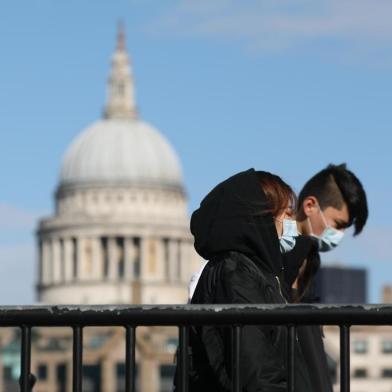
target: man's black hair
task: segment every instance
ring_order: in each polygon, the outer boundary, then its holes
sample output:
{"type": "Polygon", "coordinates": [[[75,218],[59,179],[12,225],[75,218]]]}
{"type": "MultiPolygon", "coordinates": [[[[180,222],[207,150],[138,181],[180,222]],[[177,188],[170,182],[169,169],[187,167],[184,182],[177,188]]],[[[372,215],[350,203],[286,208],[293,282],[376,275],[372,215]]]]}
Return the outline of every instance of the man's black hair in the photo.
{"type": "Polygon", "coordinates": [[[312,177],[304,186],[299,195],[298,200],[298,205],[301,209],[302,205],[306,197],[313,196],[317,198],[321,209],[328,207],[333,207],[341,210],[344,202],[347,205],[349,214],[349,222],[348,226],[354,225],[354,235],[360,234],[368,218],[368,210],[366,194],[361,183],[355,175],[347,168],[345,163],[338,165],[331,164],[312,177]]]}

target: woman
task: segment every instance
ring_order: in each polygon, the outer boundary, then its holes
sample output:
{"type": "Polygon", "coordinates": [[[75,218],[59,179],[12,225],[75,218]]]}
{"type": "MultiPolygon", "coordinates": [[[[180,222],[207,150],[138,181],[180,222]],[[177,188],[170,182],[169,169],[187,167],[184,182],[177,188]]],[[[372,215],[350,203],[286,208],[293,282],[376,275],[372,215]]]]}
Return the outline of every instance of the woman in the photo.
{"type": "MultiPolygon", "coordinates": [[[[221,183],[210,192],[192,216],[191,229],[195,239],[195,248],[202,257],[207,260],[196,286],[191,302],[193,304],[230,304],[264,303],[281,304],[286,302],[280,281],[283,270],[281,252],[290,250],[295,244],[296,227],[292,214],[295,196],[291,188],[278,177],[267,172],[257,172],[252,169],[236,175],[221,183]]],[[[241,336],[240,368],[241,390],[249,392],[263,391],[287,391],[286,344],[286,327],[268,326],[243,326],[241,336]]],[[[229,328],[204,326],[190,328],[190,392],[212,392],[231,391],[231,336],[229,328]]],[[[298,347],[296,347],[296,392],[310,391],[309,378],[298,347]]]]}

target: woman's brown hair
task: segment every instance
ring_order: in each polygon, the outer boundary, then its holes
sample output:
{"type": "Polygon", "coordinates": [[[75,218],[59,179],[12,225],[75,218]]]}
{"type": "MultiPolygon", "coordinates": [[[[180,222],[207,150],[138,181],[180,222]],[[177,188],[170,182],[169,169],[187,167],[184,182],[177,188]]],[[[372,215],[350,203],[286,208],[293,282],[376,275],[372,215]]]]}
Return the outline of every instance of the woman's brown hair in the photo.
{"type": "MultiPolygon", "coordinates": [[[[304,262],[305,263],[304,268],[299,270],[297,278],[298,280],[297,286],[297,290],[292,293],[292,302],[296,303],[300,302],[311,293],[312,286],[314,283],[314,278],[316,274],[320,267],[320,259],[318,253],[314,251],[312,251],[304,262]]],[[[313,298],[310,299],[313,300],[313,298]]]]}
{"type": "Polygon", "coordinates": [[[267,199],[269,206],[266,212],[270,213],[275,217],[279,215],[287,208],[291,208],[293,212],[296,210],[296,202],[297,198],[292,188],[279,177],[268,172],[258,171],[256,173],[258,177],[261,187],[267,199]]]}

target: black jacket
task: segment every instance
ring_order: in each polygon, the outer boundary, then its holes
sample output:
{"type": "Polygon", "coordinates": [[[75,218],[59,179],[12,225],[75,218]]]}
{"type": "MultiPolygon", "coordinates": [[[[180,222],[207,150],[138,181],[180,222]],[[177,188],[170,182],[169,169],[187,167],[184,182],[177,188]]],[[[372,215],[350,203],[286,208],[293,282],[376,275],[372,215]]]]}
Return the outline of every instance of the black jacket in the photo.
{"type": "MultiPolygon", "coordinates": [[[[331,379],[329,372],[326,355],[323,342],[321,326],[302,326],[297,328],[298,339],[309,373],[312,385],[312,390],[323,392],[333,392],[331,379]]],[[[299,268],[306,258],[313,267],[312,275],[316,274],[320,264],[317,243],[310,237],[302,236],[297,238],[296,245],[292,251],[283,255],[283,261],[285,272],[284,277],[286,288],[290,288],[297,276],[299,268]]],[[[307,303],[317,302],[313,295],[312,286],[300,302],[307,303]]]]}
{"type": "MultiPolygon", "coordinates": [[[[271,214],[264,212],[269,207],[254,170],[248,170],[230,178],[213,189],[202,202],[200,208],[193,213],[191,221],[191,230],[195,238],[195,248],[202,257],[209,260],[201,275],[191,302],[195,304],[230,304],[285,303],[281,290],[279,277],[282,272],[282,262],[276,230],[271,214]]],[[[279,326],[246,326],[242,328],[240,358],[240,371],[241,387],[243,392],[285,392],[287,387],[286,347],[287,343],[286,328],[279,326]]],[[[217,392],[230,391],[231,383],[231,338],[229,329],[209,326],[191,328],[190,335],[191,368],[190,373],[190,392],[217,392]]],[[[307,370],[298,345],[296,345],[296,392],[308,392],[312,391],[307,370]]]]}

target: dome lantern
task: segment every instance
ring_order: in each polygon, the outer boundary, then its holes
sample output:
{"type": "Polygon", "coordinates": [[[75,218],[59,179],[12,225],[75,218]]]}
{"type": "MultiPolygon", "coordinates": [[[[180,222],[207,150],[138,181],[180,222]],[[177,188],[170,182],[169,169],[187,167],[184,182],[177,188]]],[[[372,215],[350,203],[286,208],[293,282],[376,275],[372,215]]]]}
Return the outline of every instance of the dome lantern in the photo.
{"type": "Polygon", "coordinates": [[[108,92],[107,103],[104,112],[104,118],[137,118],[137,113],[135,101],[134,83],[128,55],[126,51],[125,42],[125,34],[123,26],[120,24],[118,28],[117,45],[115,52],[112,58],[112,63],[108,86],[108,92]]]}

